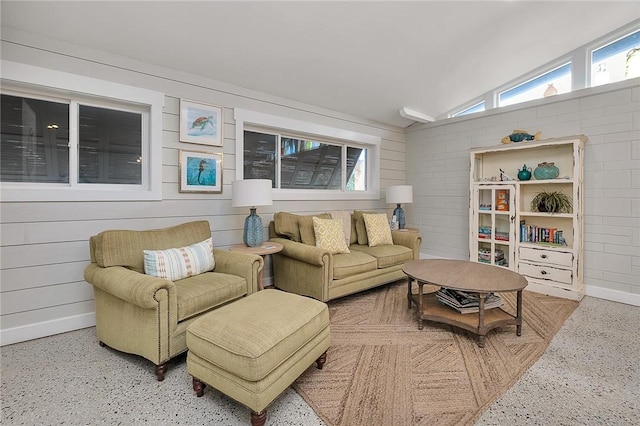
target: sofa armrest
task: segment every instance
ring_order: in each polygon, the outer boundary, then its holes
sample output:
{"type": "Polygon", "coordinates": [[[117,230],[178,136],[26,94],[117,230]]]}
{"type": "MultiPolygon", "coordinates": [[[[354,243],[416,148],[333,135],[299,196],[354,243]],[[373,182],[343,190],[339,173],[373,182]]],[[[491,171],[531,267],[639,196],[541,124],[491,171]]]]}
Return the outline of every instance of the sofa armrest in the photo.
{"type": "Polygon", "coordinates": [[[248,284],[248,295],[258,291],[258,277],[264,267],[264,261],[262,257],[256,254],[218,249],[214,248],[213,251],[215,262],[215,266],[214,271],[243,277],[248,284]]]}
{"type": "Polygon", "coordinates": [[[331,253],[327,250],[314,246],[298,242],[296,242],[283,238],[274,238],[269,240],[283,244],[283,250],[279,254],[316,266],[324,266],[327,262],[327,257],[331,257],[331,253]]]}
{"type": "Polygon", "coordinates": [[[419,259],[420,255],[420,248],[422,240],[421,235],[415,232],[397,231],[392,231],[392,236],[394,244],[404,246],[411,249],[414,253],[414,260],[419,259]]]}
{"type": "Polygon", "coordinates": [[[144,274],[119,266],[113,266],[105,268],[99,267],[96,263],[92,263],[85,268],[84,275],[85,280],[94,286],[99,288],[105,292],[125,301],[145,309],[152,309],[157,307],[159,298],[155,294],[162,289],[167,291],[169,300],[176,300],[176,289],[174,283],[171,281],[153,276],[144,274]]]}

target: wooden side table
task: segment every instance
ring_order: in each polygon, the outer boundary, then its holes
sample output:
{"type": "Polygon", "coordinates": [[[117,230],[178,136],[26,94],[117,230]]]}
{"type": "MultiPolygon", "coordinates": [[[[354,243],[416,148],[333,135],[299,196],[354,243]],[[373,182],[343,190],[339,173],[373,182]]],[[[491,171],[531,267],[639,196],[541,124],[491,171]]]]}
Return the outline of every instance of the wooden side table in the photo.
{"type": "MultiPolygon", "coordinates": [[[[246,246],[244,243],[235,244],[228,249],[231,251],[238,251],[247,253],[256,254],[262,256],[266,263],[266,257],[267,255],[279,252],[283,249],[283,245],[277,242],[265,241],[261,246],[253,247],[246,246]]],[[[262,276],[263,271],[260,271],[258,277],[258,290],[264,290],[262,276]]]]}

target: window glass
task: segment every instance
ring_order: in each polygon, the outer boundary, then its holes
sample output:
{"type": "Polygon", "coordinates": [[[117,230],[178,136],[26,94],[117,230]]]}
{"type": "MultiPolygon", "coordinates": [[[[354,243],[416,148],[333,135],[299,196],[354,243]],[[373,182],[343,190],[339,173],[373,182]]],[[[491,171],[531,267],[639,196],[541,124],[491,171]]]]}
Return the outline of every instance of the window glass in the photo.
{"type": "Polygon", "coordinates": [[[474,113],[479,112],[485,111],[485,101],[482,101],[470,107],[456,113],[451,116],[454,117],[466,115],[474,113]]]}
{"type": "Polygon", "coordinates": [[[363,147],[351,146],[337,142],[328,142],[287,135],[281,135],[276,132],[244,130],[244,149],[243,153],[244,179],[272,179],[274,188],[289,189],[340,190],[344,187],[348,191],[367,191],[367,149],[363,147]],[[345,179],[343,184],[343,170],[346,170],[345,179]]]}
{"type": "Polygon", "coordinates": [[[506,106],[563,93],[567,93],[571,92],[571,62],[564,65],[525,82],[514,87],[499,94],[498,106],[506,106]]]}
{"type": "Polygon", "coordinates": [[[274,187],[277,187],[276,176],[276,135],[251,131],[244,131],[244,149],[243,154],[244,170],[243,179],[271,179],[274,187]]]}
{"type": "Polygon", "coordinates": [[[289,137],[281,137],[281,180],[280,187],[284,189],[302,188],[309,189],[341,189],[342,157],[342,146],[305,139],[289,137]]]}
{"type": "Polygon", "coordinates": [[[1,182],[8,182],[69,183],[69,104],[2,94],[0,107],[2,112],[0,152],[1,166],[1,182]]]}
{"type": "Polygon", "coordinates": [[[640,77],[640,30],[635,32],[592,51],[591,56],[591,86],[597,86],[624,80],[630,78],[640,77]]]}
{"type": "Polygon", "coordinates": [[[366,160],[367,150],[359,147],[347,147],[347,178],[346,191],[366,191],[367,189],[366,160]]]}
{"type": "Polygon", "coordinates": [[[79,183],[142,184],[142,114],[90,106],[79,105],[79,183]]]}

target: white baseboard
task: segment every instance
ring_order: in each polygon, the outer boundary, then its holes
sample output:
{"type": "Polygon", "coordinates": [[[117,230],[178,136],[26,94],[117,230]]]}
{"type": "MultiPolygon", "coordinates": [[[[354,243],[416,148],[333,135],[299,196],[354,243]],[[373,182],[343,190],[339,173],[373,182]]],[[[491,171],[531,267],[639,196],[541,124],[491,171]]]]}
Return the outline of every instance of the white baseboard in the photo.
{"type": "Polygon", "coordinates": [[[592,286],[585,285],[585,294],[596,298],[605,299],[610,301],[622,303],[627,304],[634,306],[640,306],[640,294],[629,293],[616,290],[608,289],[600,287],[592,286]]]}
{"type": "Polygon", "coordinates": [[[63,318],[8,329],[0,330],[0,346],[3,346],[26,341],[58,334],[94,326],[96,325],[95,312],[63,318]]]}

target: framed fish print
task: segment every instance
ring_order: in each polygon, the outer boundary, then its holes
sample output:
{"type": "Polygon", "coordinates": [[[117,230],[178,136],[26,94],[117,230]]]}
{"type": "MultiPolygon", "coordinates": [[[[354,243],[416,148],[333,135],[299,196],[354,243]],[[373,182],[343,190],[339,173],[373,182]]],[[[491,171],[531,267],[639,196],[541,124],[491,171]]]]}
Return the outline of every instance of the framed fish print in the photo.
{"type": "Polygon", "coordinates": [[[189,100],[180,99],[180,141],[183,142],[201,144],[215,146],[223,146],[223,129],[224,125],[223,118],[223,108],[216,106],[189,100]]]}
{"type": "Polygon", "coordinates": [[[217,153],[180,150],[179,155],[179,192],[204,193],[222,193],[223,153],[217,153]]]}

